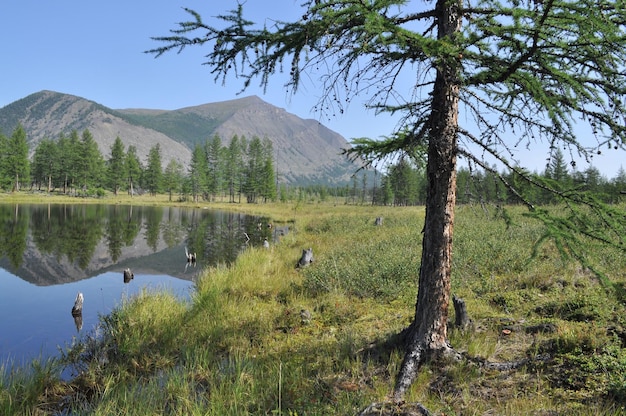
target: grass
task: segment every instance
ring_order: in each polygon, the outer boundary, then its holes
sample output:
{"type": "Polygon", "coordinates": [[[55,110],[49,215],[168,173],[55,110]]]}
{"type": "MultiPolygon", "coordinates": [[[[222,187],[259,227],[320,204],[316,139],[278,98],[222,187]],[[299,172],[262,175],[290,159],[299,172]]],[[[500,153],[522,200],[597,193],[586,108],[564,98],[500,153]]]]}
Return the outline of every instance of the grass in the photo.
{"type": "MultiPolygon", "coordinates": [[[[117,414],[226,415],[261,414],[304,415],[353,414],[390,394],[404,352],[392,343],[394,336],[411,322],[416,294],[416,276],[420,257],[423,208],[398,208],[307,203],[258,205],[210,203],[206,207],[247,211],[291,224],[293,230],[268,250],[256,247],[243,252],[232,267],[219,266],[205,270],[189,303],[163,292],[145,292],[129,300],[110,315],[102,318],[100,330],[57,359],[25,369],[7,369],[0,385],[0,413],[40,415],[52,413],[103,415],[117,414]],[[297,271],[294,266],[303,248],[313,247],[315,261],[311,266],[297,271]],[[71,366],[76,377],[64,381],[58,376],[61,366],[71,366]],[[382,228],[372,225],[377,216],[385,217],[382,228]],[[311,312],[311,320],[301,318],[302,309],[311,312]]],[[[466,301],[472,322],[471,330],[450,329],[450,344],[472,357],[495,362],[541,357],[511,371],[496,371],[477,365],[475,360],[425,365],[406,399],[420,402],[436,414],[481,415],[526,415],[531,414],[620,415],[626,402],[626,333],[622,298],[573,261],[564,259],[548,244],[533,258],[530,253],[542,229],[521,215],[521,208],[510,208],[515,224],[509,227],[493,218],[493,213],[469,206],[458,208],[454,252],[453,293],[466,301]]],[[[626,282],[626,257],[590,243],[587,251],[617,288],[626,282]]],[[[166,198],[140,197],[130,202],[139,204],[168,204],[166,198]]],[[[129,203],[128,198],[110,199],[100,202],[129,203]]]]}

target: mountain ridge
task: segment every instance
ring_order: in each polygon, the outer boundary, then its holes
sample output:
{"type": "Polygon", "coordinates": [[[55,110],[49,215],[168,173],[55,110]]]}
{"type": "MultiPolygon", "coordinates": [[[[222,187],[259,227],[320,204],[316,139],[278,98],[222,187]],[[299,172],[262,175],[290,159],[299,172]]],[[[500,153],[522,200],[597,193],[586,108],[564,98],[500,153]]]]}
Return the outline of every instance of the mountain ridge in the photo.
{"type": "Polygon", "coordinates": [[[344,137],[312,119],[304,119],[271,104],[254,95],[225,101],[209,103],[172,110],[134,108],[112,109],[89,99],[44,89],[0,108],[0,132],[9,136],[19,122],[25,129],[32,154],[38,143],[45,138],[57,139],[60,133],[68,134],[73,130],[81,131],[87,129],[91,132],[103,155],[106,159],[116,137],[120,137],[126,148],[130,145],[135,146],[142,162],[146,161],[150,148],[159,143],[161,148],[163,167],[173,158],[187,167],[194,146],[219,135],[225,147],[235,135],[249,139],[256,137],[269,139],[273,144],[279,182],[290,184],[322,184],[338,186],[349,183],[353,174],[362,166],[350,161],[341,153],[350,146],[344,137]]]}

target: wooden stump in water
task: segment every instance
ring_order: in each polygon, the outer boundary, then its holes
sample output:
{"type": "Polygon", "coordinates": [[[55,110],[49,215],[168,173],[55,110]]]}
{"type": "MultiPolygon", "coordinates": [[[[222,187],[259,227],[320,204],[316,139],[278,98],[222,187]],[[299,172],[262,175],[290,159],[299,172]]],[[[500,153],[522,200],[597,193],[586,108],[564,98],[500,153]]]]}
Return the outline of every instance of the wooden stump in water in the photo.
{"type": "Polygon", "coordinates": [[[134,273],[133,275],[132,271],[128,268],[124,270],[123,275],[124,283],[129,283],[134,277],[134,273]]]}
{"type": "Polygon", "coordinates": [[[82,293],[80,292],[79,291],[76,297],[74,305],[72,309],[72,316],[76,317],[78,316],[82,316],[82,311],[84,298],[82,293]]]}
{"type": "Polygon", "coordinates": [[[185,252],[188,264],[189,263],[195,263],[196,261],[196,253],[191,253],[189,252],[187,247],[185,247],[185,252]]]}

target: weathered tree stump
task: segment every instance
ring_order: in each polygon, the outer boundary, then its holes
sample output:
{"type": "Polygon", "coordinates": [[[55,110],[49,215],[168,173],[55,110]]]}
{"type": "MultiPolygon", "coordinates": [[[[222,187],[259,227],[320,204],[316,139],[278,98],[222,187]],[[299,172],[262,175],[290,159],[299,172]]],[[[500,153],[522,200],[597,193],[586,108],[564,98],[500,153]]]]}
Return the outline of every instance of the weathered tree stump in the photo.
{"type": "Polygon", "coordinates": [[[124,283],[129,283],[134,277],[134,273],[133,275],[132,271],[128,268],[124,270],[123,275],[124,283]]]}
{"type": "Polygon", "coordinates": [[[185,251],[187,262],[194,263],[196,262],[196,253],[190,253],[187,248],[188,247],[185,247],[185,251]]]}
{"type": "Polygon", "coordinates": [[[467,308],[464,300],[453,295],[453,303],[455,311],[455,326],[459,328],[464,329],[468,328],[471,322],[467,313],[467,308]]]}
{"type": "Polygon", "coordinates": [[[82,316],[82,312],[84,299],[82,292],[78,292],[75,300],[74,305],[72,308],[72,316],[76,317],[78,316],[82,316]]]}
{"type": "Polygon", "coordinates": [[[300,259],[296,264],[296,268],[301,268],[307,266],[314,261],[312,248],[308,248],[310,249],[303,249],[302,255],[300,259]]]}
{"type": "Polygon", "coordinates": [[[310,311],[306,309],[301,309],[300,313],[301,321],[301,322],[303,325],[307,325],[311,322],[312,316],[310,311]]]}

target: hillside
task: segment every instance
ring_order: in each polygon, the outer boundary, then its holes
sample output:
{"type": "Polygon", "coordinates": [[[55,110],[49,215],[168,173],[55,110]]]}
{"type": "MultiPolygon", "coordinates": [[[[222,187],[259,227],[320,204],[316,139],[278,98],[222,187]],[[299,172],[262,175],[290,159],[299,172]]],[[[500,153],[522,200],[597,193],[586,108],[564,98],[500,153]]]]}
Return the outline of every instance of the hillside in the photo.
{"type": "Polygon", "coordinates": [[[351,175],[359,168],[341,155],[341,150],[349,147],[348,142],[340,135],[312,119],[303,119],[253,96],[173,110],[145,109],[111,109],[88,99],[51,91],[41,91],[14,102],[0,109],[0,131],[7,136],[20,122],[26,130],[32,153],[40,141],[45,138],[57,138],[61,132],[67,134],[73,130],[89,130],[98,144],[101,152],[106,158],[116,137],[120,137],[125,146],[136,146],[139,156],[145,161],[150,148],[159,143],[162,151],[163,167],[173,158],[186,165],[191,157],[191,151],[197,143],[201,143],[217,134],[226,146],[233,136],[267,138],[273,143],[276,155],[276,165],[280,182],[291,184],[321,184],[342,185],[350,182],[351,175]]]}

